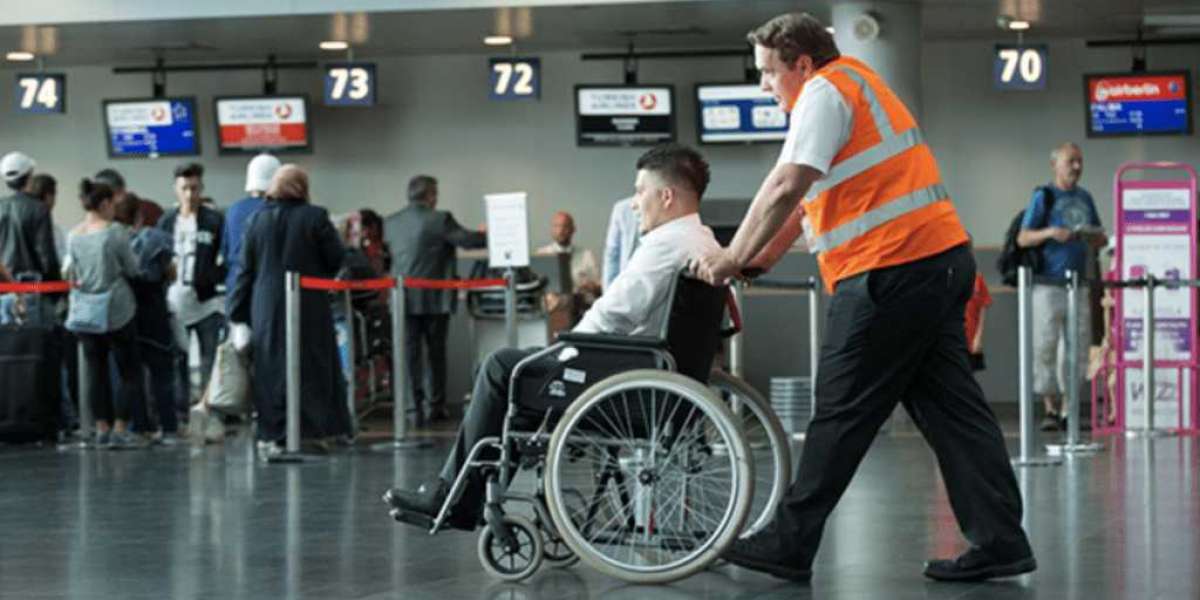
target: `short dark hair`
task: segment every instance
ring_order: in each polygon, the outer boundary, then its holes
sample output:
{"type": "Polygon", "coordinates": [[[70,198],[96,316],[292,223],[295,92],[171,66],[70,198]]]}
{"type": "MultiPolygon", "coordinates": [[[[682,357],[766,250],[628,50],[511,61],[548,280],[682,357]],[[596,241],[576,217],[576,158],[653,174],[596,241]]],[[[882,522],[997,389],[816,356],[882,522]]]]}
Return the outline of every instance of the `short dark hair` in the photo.
{"type": "Polygon", "coordinates": [[[93,181],[106,184],[116,190],[126,190],[126,182],[123,176],[117,170],[110,168],[105,168],[95,174],[93,181]]]}
{"type": "Polygon", "coordinates": [[[810,55],[817,69],[841,56],[832,35],[818,19],[807,13],[788,13],[776,17],[748,33],[746,39],[752,45],[757,45],[776,50],[781,61],[790,66],[802,55],[810,55]]]}
{"type": "Polygon", "coordinates": [[[177,166],[174,172],[174,178],[182,178],[203,177],[204,173],[204,166],[198,163],[187,163],[177,166]]]}
{"type": "Polygon", "coordinates": [[[417,175],[410,179],[407,194],[409,202],[420,203],[424,203],[427,197],[438,184],[437,179],[428,175],[417,175]]]}
{"type": "Polygon", "coordinates": [[[48,174],[40,173],[32,177],[29,183],[29,195],[42,202],[46,202],[48,196],[57,194],[57,184],[55,178],[48,174]]]}
{"type": "Polygon", "coordinates": [[[703,196],[710,180],[710,169],[706,160],[695,149],[679,144],[669,143],[656,146],[643,154],[636,163],[636,169],[651,171],[659,175],[674,185],[686,185],[696,193],[698,198],[703,196]]]}
{"type": "Polygon", "coordinates": [[[121,199],[117,201],[114,207],[114,219],[123,224],[131,226],[135,224],[140,208],[141,200],[135,193],[127,193],[121,199]]]}
{"type": "Polygon", "coordinates": [[[360,224],[365,229],[369,227],[378,227],[382,232],[383,222],[381,215],[377,212],[371,209],[363,209],[359,211],[360,217],[360,224]]]}
{"type": "Polygon", "coordinates": [[[105,200],[111,200],[114,196],[113,190],[109,185],[84,178],[80,184],[80,199],[82,207],[87,211],[94,211],[98,210],[105,200]]]}

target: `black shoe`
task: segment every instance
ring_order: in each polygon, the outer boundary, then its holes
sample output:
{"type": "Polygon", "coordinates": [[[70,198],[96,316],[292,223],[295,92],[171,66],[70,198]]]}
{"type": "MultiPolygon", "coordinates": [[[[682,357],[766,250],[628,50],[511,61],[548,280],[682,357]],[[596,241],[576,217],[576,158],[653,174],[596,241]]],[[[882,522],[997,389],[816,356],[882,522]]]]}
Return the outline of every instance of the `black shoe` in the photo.
{"type": "Polygon", "coordinates": [[[958,581],[967,582],[982,581],[995,578],[1016,576],[1034,571],[1038,567],[1035,558],[1030,554],[1012,558],[997,558],[981,548],[972,548],[955,559],[928,560],[923,573],[928,578],[940,581],[958,581]]]}
{"type": "Polygon", "coordinates": [[[1058,431],[1062,429],[1065,422],[1065,420],[1060,418],[1056,413],[1047,413],[1043,418],[1040,425],[1040,431],[1047,432],[1058,431]]]}
{"type": "Polygon", "coordinates": [[[766,573],[779,578],[801,583],[808,583],[811,579],[812,573],[810,568],[796,566],[783,562],[783,557],[790,555],[782,546],[776,533],[766,529],[747,538],[735,540],[731,546],[722,553],[722,558],[740,567],[766,573]]]}
{"type": "Polygon", "coordinates": [[[448,410],[443,406],[438,406],[430,409],[427,419],[428,423],[439,423],[446,422],[451,420],[451,416],[448,410]]]}
{"type": "Polygon", "coordinates": [[[394,509],[418,513],[432,518],[436,517],[442,506],[448,493],[448,487],[445,481],[439,479],[434,482],[423,484],[415,491],[410,491],[399,488],[391,488],[384,493],[383,500],[394,509]]]}

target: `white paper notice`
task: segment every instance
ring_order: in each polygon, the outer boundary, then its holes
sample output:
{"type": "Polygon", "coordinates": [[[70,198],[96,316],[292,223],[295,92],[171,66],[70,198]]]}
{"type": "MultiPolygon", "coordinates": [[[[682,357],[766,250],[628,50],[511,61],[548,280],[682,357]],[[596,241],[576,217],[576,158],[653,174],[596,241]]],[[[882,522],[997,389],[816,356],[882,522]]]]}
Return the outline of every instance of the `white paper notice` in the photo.
{"type": "Polygon", "coordinates": [[[528,267],[529,261],[528,225],[526,201],[528,195],[524,192],[493,194],[485,195],[489,264],[489,268],[520,267],[528,267]]]}

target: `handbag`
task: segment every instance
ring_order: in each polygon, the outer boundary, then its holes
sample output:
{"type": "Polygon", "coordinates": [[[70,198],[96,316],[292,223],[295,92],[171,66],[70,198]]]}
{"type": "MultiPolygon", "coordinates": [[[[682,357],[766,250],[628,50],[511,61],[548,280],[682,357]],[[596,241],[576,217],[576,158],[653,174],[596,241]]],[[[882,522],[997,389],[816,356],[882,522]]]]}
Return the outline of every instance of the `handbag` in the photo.
{"type": "MultiPolygon", "coordinates": [[[[87,334],[103,334],[109,332],[109,313],[112,297],[112,289],[101,292],[85,292],[73,286],[69,292],[67,317],[64,326],[69,332],[87,334]]],[[[68,249],[68,257],[72,264],[79,262],[68,249]]]]}
{"type": "Polygon", "coordinates": [[[232,339],[218,345],[208,391],[208,406],[210,410],[229,415],[240,415],[246,413],[249,404],[248,399],[250,392],[250,380],[249,369],[237,351],[232,339]]]}

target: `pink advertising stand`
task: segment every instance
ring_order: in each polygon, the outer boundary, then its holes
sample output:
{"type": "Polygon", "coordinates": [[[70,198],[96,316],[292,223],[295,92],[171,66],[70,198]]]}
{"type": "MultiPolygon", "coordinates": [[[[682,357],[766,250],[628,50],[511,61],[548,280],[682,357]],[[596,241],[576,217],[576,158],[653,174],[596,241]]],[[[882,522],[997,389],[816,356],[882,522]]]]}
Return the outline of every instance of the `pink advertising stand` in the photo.
{"type": "MultiPolygon", "coordinates": [[[[1132,162],[1121,165],[1113,178],[1117,242],[1113,266],[1119,278],[1127,280],[1152,276],[1161,281],[1197,279],[1197,173],[1189,164],[1166,162],[1132,162]],[[1141,173],[1139,178],[1127,178],[1130,173],[1141,173]]],[[[1154,428],[1197,432],[1197,388],[1200,351],[1197,334],[1198,304],[1196,287],[1156,288],[1154,293],[1155,353],[1154,428]]],[[[1114,289],[1115,306],[1113,324],[1116,375],[1113,388],[1116,411],[1093,411],[1097,433],[1115,433],[1144,423],[1146,403],[1142,372],[1143,289],[1137,288],[1114,289]],[[1105,416],[1114,413],[1115,421],[1110,424],[1105,416]]]]}

